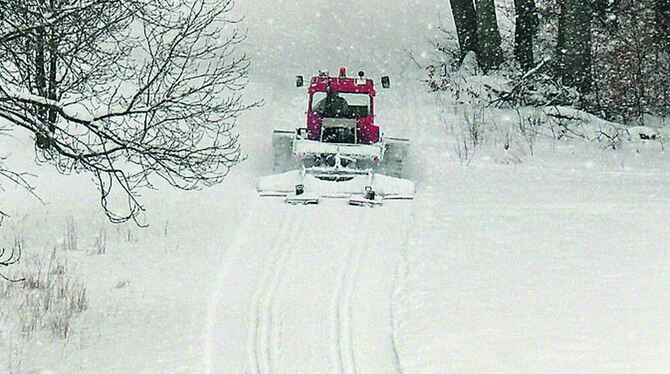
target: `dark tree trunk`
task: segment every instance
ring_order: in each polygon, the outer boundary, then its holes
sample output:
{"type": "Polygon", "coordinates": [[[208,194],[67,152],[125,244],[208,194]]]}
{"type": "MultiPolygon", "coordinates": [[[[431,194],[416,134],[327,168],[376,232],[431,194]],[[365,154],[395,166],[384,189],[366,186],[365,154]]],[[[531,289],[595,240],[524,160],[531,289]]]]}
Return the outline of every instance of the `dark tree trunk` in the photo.
{"type": "Polygon", "coordinates": [[[450,3],[455,24],[460,48],[461,62],[469,51],[478,52],[477,27],[477,18],[474,5],[473,0],[450,0],[450,3]]]}
{"type": "Polygon", "coordinates": [[[589,3],[581,0],[562,0],[559,24],[557,50],[558,63],[557,72],[566,86],[577,88],[580,93],[585,94],[590,93],[591,83],[591,68],[592,60],[591,56],[593,11],[589,3]]]}
{"type": "Polygon", "coordinates": [[[490,70],[498,68],[503,62],[503,56],[501,46],[501,39],[497,23],[494,0],[476,0],[477,25],[478,51],[478,59],[479,65],[486,73],[490,70]]]}
{"type": "Polygon", "coordinates": [[[533,43],[538,23],[536,12],[535,0],[514,0],[516,16],[515,25],[515,37],[514,54],[521,67],[524,71],[528,71],[534,66],[533,43]]]}

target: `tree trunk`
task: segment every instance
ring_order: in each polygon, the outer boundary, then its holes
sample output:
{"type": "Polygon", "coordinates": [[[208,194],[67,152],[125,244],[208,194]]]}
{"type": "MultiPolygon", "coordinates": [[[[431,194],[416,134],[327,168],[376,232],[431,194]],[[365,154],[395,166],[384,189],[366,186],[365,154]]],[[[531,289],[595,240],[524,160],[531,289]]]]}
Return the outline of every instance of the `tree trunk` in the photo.
{"type": "Polygon", "coordinates": [[[534,65],[533,44],[533,40],[536,33],[538,22],[536,15],[536,8],[534,0],[514,0],[516,16],[515,25],[515,37],[514,54],[521,67],[525,71],[530,70],[534,65]]]}
{"type": "Polygon", "coordinates": [[[450,0],[450,3],[455,24],[460,48],[461,62],[465,57],[469,51],[477,52],[478,48],[477,31],[477,18],[473,1],[471,0],[450,0]]]}
{"type": "Polygon", "coordinates": [[[494,0],[476,0],[477,26],[477,34],[479,51],[478,56],[478,61],[481,68],[486,72],[492,69],[498,68],[503,62],[503,56],[501,46],[501,39],[498,27],[494,0]]]}
{"type": "Polygon", "coordinates": [[[591,83],[591,68],[592,60],[591,56],[592,36],[591,28],[593,16],[592,9],[588,3],[581,0],[562,0],[559,24],[557,50],[558,61],[557,72],[566,86],[577,88],[580,93],[585,94],[590,93],[591,83]]]}

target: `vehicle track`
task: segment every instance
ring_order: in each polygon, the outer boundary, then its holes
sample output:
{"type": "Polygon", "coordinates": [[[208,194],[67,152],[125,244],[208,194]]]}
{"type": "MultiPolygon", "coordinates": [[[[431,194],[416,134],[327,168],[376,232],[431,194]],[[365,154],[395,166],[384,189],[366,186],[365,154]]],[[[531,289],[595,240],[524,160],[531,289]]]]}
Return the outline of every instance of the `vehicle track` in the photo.
{"type": "Polygon", "coordinates": [[[273,338],[273,330],[277,330],[278,316],[274,311],[275,295],[284,276],[287,260],[289,258],[292,246],[289,240],[295,237],[306,219],[306,213],[299,207],[288,207],[291,213],[282,221],[280,235],[273,244],[273,248],[268,254],[261,281],[256,293],[252,310],[247,348],[250,371],[260,373],[270,373],[274,371],[273,358],[279,346],[279,338],[273,338]]]}
{"type": "MultiPolygon", "coordinates": [[[[336,284],[333,308],[334,331],[332,335],[334,339],[333,348],[333,359],[338,372],[343,373],[357,373],[357,367],[354,349],[352,321],[353,321],[352,308],[352,301],[358,277],[358,273],[361,261],[371,242],[373,234],[369,234],[355,246],[349,246],[346,257],[346,261],[343,267],[341,267],[336,284]]],[[[356,221],[355,227],[363,229],[371,224],[371,219],[372,215],[369,209],[365,208],[361,208],[356,221]]]]}
{"type": "MultiPolygon", "coordinates": [[[[267,322],[263,331],[266,333],[265,340],[266,347],[268,351],[266,357],[270,371],[274,373],[277,360],[275,356],[279,353],[281,347],[280,318],[280,314],[276,308],[276,294],[283,284],[287,270],[287,265],[293,251],[294,247],[293,243],[286,241],[281,245],[282,251],[279,259],[275,267],[274,279],[271,283],[271,292],[268,296],[264,305],[264,314],[267,322]]],[[[306,208],[304,212],[300,212],[300,207],[290,208],[299,215],[295,223],[289,216],[292,225],[288,239],[295,238],[300,238],[299,234],[300,230],[305,228],[305,224],[308,220],[309,208],[306,208]]]]}

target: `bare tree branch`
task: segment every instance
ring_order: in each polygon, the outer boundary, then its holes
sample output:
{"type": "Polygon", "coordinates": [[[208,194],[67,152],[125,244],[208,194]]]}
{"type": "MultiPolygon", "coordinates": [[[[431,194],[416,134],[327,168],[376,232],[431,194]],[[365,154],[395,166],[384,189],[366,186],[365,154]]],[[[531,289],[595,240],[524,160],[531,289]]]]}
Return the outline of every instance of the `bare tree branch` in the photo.
{"type": "Polygon", "coordinates": [[[237,116],[257,104],[245,104],[241,96],[247,80],[249,60],[237,50],[246,38],[237,28],[239,20],[229,18],[234,0],[27,0],[10,0],[0,6],[0,91],[0,118],[34,135],[37,161],[54,165],[61,173],[82,172],[91,174],[99,189],[101,204],[111,221],[118,222],[137,219],[144,209],[138,198],[141,189],[154,187],[156,177],[179,189],[197,189],[221,182],[232,166],[242,160],[235,128],[237,116]],[[125,200],[125,208],[119,208],[119,200],[125,200]]]}

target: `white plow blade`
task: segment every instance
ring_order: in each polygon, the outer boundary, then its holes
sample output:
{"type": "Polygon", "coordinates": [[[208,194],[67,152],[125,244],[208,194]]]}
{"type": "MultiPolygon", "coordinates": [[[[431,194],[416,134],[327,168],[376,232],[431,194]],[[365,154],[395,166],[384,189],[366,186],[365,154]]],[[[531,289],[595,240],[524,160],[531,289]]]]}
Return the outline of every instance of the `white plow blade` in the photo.
{"type": "MultiPolygon", "coordinates": [[[[364,192],[366,186],[370,185],[370,177],[367,175],[354,176],[352,180],[338,182],[321,180],[310,174],[303,175],[301,172],[296,170],[260,178],[257,187],[258,191],[261,196],[284,196],[294,193],[296,185],[300,184],[304,185],[305,192],[314,193],[323,197],[348,198],[353,194],[360,194],[364,192]]],[[[375,174],[372,178],[372,187],[376,193],[386,199],[413,199],[415,190],[414,183],[409,180],[391,177],[383,175],[375,174]]]]}

